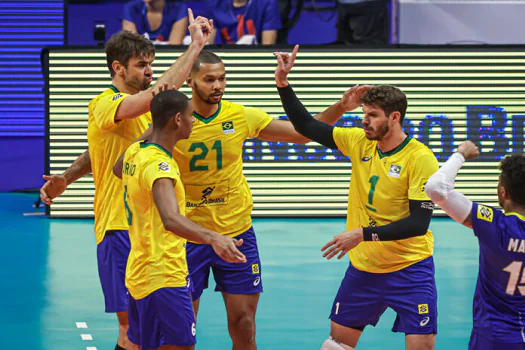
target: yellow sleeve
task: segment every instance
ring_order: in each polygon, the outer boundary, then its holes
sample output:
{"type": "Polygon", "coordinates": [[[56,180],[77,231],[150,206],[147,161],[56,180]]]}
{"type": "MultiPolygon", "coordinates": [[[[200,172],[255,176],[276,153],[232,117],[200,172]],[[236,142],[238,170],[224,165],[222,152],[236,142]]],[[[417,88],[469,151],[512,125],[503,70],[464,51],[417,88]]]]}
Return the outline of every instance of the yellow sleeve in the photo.
{"type": "Polygon", "coordinates": [[[180,179],[180,175],[170,161],[166,159],[159,158],[152,161],[145,167],[141,175],[143,183],[145,187],[148,191],[151,191],[154,183],[157,179],[164,178],[170,178],[174,180],[174,186],[180,179]]]}
{"type": "Polygon", "coordinates": [[[94,107],[93,112],[93,116],[96,123],[98,127],[102,130],[109,130],[113,128],[118,125],[122,121],[115,121],[115,117],[117,110],[119,106],[126,97],[130,95],[127,94],[119,93],[111,94],[104,95],[99,99],[94,107]]]}
{"type": "Polygon", "coordinates": [[[349,128],[335,127],[333,131],[333,138],[339,150],[345,155],[353,159],[353,152],[358,149],[357,144],[365,137],[365,133],[362,129],[353,127],[354,128],[349,128]]]}
{"type": "Polygon", "coordinates": [[[431,175],[433,175],[439,168],[437,160],[433,153],[427,149],[423,154],[414,158],[411,162],[411,166],[409,174],[409,181],[408,200],[430,200],[426,194],[424,188],[426,183],[431,175]]]}
{"type": "Polygon", "coordinates": [[[245,107],[245,115],[249,131],[249,138],[256,138],[259,134],[273,119],[270,115],[258,108],[250,107],[245,107]]]}

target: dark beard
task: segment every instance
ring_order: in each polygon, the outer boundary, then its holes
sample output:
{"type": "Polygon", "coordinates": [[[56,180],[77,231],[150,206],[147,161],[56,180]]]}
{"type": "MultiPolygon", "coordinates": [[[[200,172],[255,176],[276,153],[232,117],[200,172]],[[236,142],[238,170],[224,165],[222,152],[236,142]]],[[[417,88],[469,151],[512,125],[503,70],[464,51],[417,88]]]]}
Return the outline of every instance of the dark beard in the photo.
{"type": "Polygon", "coordinates": [[[194,89],[196,94],[200,99],[206,103],[212,105],[217,104],[221,101],[220,100],[217,102],[211,102],[213,101],[209,100],[209,96],[204,97],[205,94],[204,94],[200,91],[196,82],[194,84],[194,89]]]}
{"type": "Polygon", "coordinates": [[[389,129],[388,122],[386,122],[380,126],[377,130],[377,132],[374,131],[376,130],[372,130],[378,135],[371,138],[370,139],[367,135],[367,139],[371,140],[380,141],[384,138],[384,137],[389,131],[389,129]]]}

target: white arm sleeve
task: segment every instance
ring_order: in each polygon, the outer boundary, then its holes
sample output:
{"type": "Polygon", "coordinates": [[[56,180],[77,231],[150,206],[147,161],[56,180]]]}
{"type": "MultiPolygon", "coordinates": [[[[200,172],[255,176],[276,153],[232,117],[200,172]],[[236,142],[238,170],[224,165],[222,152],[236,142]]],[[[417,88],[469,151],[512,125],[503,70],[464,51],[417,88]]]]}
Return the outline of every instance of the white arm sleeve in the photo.
{"type": "Polygon", "coordinates": [[[454,191],[454,182],[459,170],[465,161],[464,157],[458,153],[454,153],[438,171],[430,177],[425,186],[425,191],[432,201],[441,207],[451,218],[460,223],[462,223],[466,220],[472,209],[472,201],[468,199],[464,194],[454,191]]]}

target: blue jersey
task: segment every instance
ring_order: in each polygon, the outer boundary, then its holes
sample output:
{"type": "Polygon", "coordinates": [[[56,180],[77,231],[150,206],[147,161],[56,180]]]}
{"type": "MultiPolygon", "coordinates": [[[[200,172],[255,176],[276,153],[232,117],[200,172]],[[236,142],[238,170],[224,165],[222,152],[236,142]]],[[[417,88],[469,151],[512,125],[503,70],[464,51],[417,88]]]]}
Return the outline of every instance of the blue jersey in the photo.
{"type": "Polygon", "coordinates": [[[277,30],[281,29],[281,25],[280,14],[277,0],[248,0],[246,4],[240,7],[233,7],[233,0],[208,0],[206,9],[203,16],[214,20],[214,25],[217,30],[216,44],[235,44],[239,39],[245,35],[254,35],[257,39],[258,44],[262,42],[262,32],[269,30],[277,30]]]}
{"type": "Polygon", "coordinates": [[[174,24],[187,16],[187,7],[184,3],[166,1],[163,11],[161,25],[153,31],[147,19],[147,10],[146,5],[143,0],[134,0],[127,3],[124,7],[122,19],[134,23],[139,34],[146,35],[152,41],[156,40],[163,41],[168,41],[174,24]]]}
{"type": "Polygon", "coordinates": [[[473,202],[472,215],[472,223],[475,234],[478,238],[480,246],[479,273],[475,292],[473,309],[474,319],[473,331],[482,334],[488,339],[509,343],[516,343],[525,342],[525,217],[515,213],[504,213],[497,209],[479,204],[473,202]]]}

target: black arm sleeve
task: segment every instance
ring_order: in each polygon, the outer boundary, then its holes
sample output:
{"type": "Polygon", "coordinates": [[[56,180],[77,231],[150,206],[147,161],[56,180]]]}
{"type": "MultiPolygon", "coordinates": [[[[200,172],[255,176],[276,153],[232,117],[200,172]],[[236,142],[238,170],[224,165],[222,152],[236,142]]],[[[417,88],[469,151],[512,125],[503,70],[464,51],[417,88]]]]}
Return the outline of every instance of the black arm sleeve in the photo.
{"type": "Polygon", "coordinates": [[[292,123],[296,131],[306,137],[321,144],[327,148],[338,149],[338,148],[333,138],[333,133],[334,127],[325,123],[319,121],[312,117],[311,115],[297,97],[291,86],[289,85],[284,88],[278,88],[279,93],[283,107],[288,117],[292,123]]]}
{"type": "Polygon", "coordinates": [[[373,227],[367,227],[363,229],[364,241],[385,241],[400,240],[424,235],[427,232],[433,212],[434,204],[430,201],[409,200],[410,216],[383,226],[373,227]]]}

